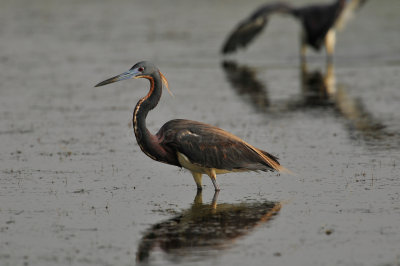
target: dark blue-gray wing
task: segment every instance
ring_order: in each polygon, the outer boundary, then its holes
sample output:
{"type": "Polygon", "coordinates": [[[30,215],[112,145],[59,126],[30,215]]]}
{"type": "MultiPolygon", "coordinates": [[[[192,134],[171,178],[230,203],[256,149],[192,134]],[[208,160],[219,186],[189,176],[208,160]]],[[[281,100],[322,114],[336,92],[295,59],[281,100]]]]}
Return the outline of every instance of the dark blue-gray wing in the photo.
{"type": "Polygon", "coordinates": [[[185,155],[192,163],[203,167],[221,169],[232,171],[233,170],[250,170],[255,171],[259,170],[264,171],[276,169],[279,165],[277,158],[266,152],[257,149],[243,141],[237,137],[221,129],[205,124],[188,120],[182,120],[181,119],[168,121],[160,130],[158,135],[163,137],[162,145],[168,146],[172,149],[185,155]]]}
{"type": "Polygon", "coordinates": [[[292,7],[287,4],[283,3],[273,3],[264,5],[258,8],[247,18],[240,22],[236,28],[234,29],[225,42],[222,49],[222,53],[226,54],[234,52],[238,49],[246,46],[257,36],[261,33],[266,24],[268,20],[268,16],[273,13],[292,13],[292,7]]]}

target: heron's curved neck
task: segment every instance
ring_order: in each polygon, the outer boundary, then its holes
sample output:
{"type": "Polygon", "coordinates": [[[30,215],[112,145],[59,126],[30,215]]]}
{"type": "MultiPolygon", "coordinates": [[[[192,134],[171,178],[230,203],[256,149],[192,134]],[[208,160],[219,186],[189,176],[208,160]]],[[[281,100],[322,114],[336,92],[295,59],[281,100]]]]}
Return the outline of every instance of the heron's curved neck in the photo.
{"type": "Polygon", "coordinates": [[[161,97],[162,91],[162,86],[161,81],[159,76],[143,76],[150,81],[150,89],[147,95],[141,99],[140,99],[135,108],[134,113],[133,121],[135,126],[142,129],[146,129],[146,125],[145,120],[147,116],[148,112],[156,107],[161,97]]]}
{"type": "Polygon", "coordinates": [[[156,107],[161,97],[162,91],[162,84],[161,79],[159,73],[156,73],[150,76],[142,76],[150,81],[150,89],[147,95],[140,100],[139,101],[136,106],[133,115],[133,126],[135,135],[138,143],[143,152],[154,159],[154,155],[148,154],[155,148],[154,145],[156,142],[156,137],[149,132],[146,126],[146,119],[148,112],[156,107]]]}

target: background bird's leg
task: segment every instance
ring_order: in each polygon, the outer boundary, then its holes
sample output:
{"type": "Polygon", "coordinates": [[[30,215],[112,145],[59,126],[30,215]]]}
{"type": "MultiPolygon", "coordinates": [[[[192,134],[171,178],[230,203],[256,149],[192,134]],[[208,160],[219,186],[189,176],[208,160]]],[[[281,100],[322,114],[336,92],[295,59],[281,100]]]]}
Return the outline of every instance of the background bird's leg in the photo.
{"type": "Polygon", "coordinates": [[[327,33],[325,37],[325,45],[327,56],[327,58],[328,62],[332,61],[332,58],[334,51],[336,40],[336,33],[334,29],[330,29],[327,33]]]}
{"type": "Polygon", "coordinates": [[[216,180],[216,174],[215,169],[211,168],[212,169],[209,169],[208,173],[207,173],[211,179],[211,180],[213,183],[215,190],[216,191],[220,191],[219,185],[218,184],[216,180]]]}
{"type": "Polygon", "coordinates": [[[197,172],[191,172],[197,186],[197,190],[200,191],[198,190],[202,190],[202,174],[197,172]]]}

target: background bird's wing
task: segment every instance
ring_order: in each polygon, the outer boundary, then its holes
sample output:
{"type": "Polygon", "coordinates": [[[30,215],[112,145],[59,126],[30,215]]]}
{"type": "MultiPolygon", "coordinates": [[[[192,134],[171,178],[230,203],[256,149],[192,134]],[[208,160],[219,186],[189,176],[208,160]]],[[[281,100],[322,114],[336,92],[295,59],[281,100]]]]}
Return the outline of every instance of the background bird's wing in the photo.
{"type": "Polygon", "coordinates": [[[347,3],[346,4],[343,10],[340,15],[335,24],[335,28],[339,30],[345,29],[344,28],[354,15],[354,12],[358,10],[366,1],[367,0],[352,0],[347,3]]]}
{"type": "Polygon", "coordinates": [[[194,164],[204,167],[228,170],[251,170],[255,171],[260,170],[265,171],[274,169],[279,165],[277,158],[263,151],[257,149],[248,144],[237,137],[221,129],[205,124],[188,120],[171,120],[165,124],[162,128],[164,139],[162,143],[183,154],[194,164]]]}
{"type": "Polygon", "coordinates": [[[249,17],[239,23],[237,27],[233,31],[227,39],[222,49],[222,53],[226,54],[234,52],[238,49],[247,45],[262,31],[266,24],[268,20],[268,16],[272,13],[292,13],[292,8],[288,4],[282,3],[276,3],[264,5],[255,10],[249,17]]]}

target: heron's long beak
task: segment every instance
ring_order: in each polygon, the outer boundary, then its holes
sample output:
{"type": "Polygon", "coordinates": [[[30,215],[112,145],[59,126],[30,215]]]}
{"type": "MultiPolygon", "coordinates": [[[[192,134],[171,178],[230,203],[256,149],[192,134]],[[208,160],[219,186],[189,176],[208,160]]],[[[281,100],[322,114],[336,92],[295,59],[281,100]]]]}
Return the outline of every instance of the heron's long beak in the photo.
{"type": "Polygon", "coordinates": [[[119,81],[125,80],[131,78],[135,78],[139,76],[139,74],[141,74],[137,69],[133,69],[128,71],[114,77],[108,79],[101,82],[94,86],[97,87],[102,86],[119,81]]]}

